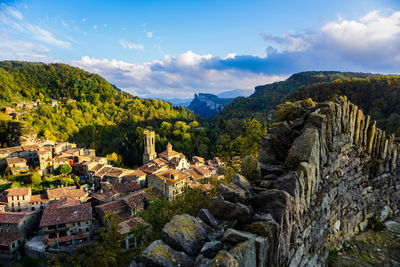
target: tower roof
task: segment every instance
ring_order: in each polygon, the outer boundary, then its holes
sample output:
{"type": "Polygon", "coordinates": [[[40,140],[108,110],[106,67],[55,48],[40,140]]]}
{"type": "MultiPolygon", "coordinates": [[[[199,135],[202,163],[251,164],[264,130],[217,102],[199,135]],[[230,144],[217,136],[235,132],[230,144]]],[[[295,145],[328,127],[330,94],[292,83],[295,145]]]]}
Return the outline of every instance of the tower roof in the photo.
{"type": "Polygon", "coordinates": [[[166,146],[167,151],[172,151],[172,146],[170,142],[168,142],[167,147],[166,146]]]}

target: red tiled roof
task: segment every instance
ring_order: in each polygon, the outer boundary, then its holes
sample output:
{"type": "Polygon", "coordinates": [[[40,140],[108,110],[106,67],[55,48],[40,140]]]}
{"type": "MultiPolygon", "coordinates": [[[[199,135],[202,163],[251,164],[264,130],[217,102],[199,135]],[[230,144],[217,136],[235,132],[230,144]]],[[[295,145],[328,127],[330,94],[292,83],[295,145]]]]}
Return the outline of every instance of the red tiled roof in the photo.
{"type": "Polygon", "coordinates": [[[0,246],[7,247],[12,243],[23,238],[23,236],[19,233],[4,232],[0,232],[0,246]]]}
{"type": "Polygon", "coordinates": [[[31,191],[31,189],[26,187],[24,188],[18,188],[14,187],[16,188],[12,188],[5,190],[8,192],[7,195],[8,196],[16,196],[29,195],[31,191]]]}
{"type": "Polygon", "coordinates": [[[5,213],[0,213],[0,223],[17,224],[18,224],[22,221],[26,214],[27,213],[19,212],[3,212],[5,213]]]}
{"type": "Polygon", "coordinates": [[[90,171],[95,172],[99,171],[104,165],[102,164],[98,164],[93,167],[94,168],[89,169],[90,171]]]}
{"type": "Polygon", "coordinates": [[[106,174],[106,176],[110,177],[114,177],[117,178],[121,176],[124,172],[124,170],[120,168],[118,168],[112,167],[106,174]]]}
{"type": "Polygon", "coordinates": [[[75,186],[70,186],[72,187],[64,187],[51,189],[47,189],[46,192],[49,199],[54,199],[65,198],[69,197],[70,198],[81,198],[86,196],[86,194],[82,188],[77,189],[75,186]]]}
{"type": "Polygon", "coordinates": [[[95,176],[102,177],[109,172],[112,168],[111,166],[104,166],[104,167],[100,169],[100,170],[95,173],[95,176]]]}
{"type": "Polygon", "coordinates": [[[87,234],[89,233],[82,233],[80,234],[70,235],[62,236],[58,238],[49,239],[47,243],[50,244],[58,242],[57,241],[57,239],[59,243],[62,243],[70,241],[74,238],[74,240],[81,240],[87,238],[87,234]]]}
{"type": "Polygon", "coordinates": [[[144,204],[144,199],[148,199],[148,195],[146,192],[142,191],[138,191],[110,202],[96,206],[96,207],[104,212],[108,211],[112,211],[117,212],[118,210],[130,208],[132,209],[136,207],[140,206],[144,204]]]}
{"type": "Polygon", "coordinates": [[[44,227],[52,225],[56,225],[64,223],[68,223],[81,221],[92,220],[92,211],[90,203],[80,204],[75,200],[71,199],[65,199],[51,204],[44,210],[40,224],[40,227],[44,227]]]}
{"type": "Polygon", "coordinates": [[[185,179],[187,176],[186,174],[177,172],[177,171],[171,169],[157,174],[155,174],[155,176],[162,180],[165,180],[166,183],[170,185],[181,181],[185,179]]]}
{"type": "Polygon", "coordinates": [[[50,201],[49,200],[45,194],[38,194],[36,195],[31,195],[30,200],[31,203],[35,203],[44,202],[50,201]]]}
{"type": "Polygon", "coordinates": [[[193,168],[195,169],[194,170],[200,174],[204,176],[212,173],[212,172],[208,167],[204,166],[197,166],[193,168]]]}
{"type": "Polygon", "coordinates": [[[121,234],[125,234],[129,232],[131,228],[139,224],[140,223],[146,223],[143,219],[137,216],[133,217],[132,217],[127,220],[123,221],[124,222],[119,223],[120,228],[119,231],[121,234]]]}

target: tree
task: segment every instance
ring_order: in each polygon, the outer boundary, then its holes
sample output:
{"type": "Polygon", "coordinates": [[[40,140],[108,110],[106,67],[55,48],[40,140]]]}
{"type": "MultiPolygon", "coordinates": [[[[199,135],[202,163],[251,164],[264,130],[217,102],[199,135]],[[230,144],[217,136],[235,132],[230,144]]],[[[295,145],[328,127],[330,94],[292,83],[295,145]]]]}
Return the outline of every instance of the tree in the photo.
{"type": "Polygon", "coordinates": [[[38,185],[42,182],[42,178],[40,174],[38,172],[34,172],[29,174],[24,177],[24,182],[28,184],[32,184],[37,186],[38,185]]]}
{"type": "Polygon", "coordinates": [[[72,167],[68,164],[63,164],[59,166],[58,167],[56,170],[57,173],[60,174],[64,174],[66,175],[72,172],[72,167]]]}
{"type": "Polygon", "coordinates": [[[117,154],[118,153],[113,152],[113,153],[106,155],[106,158],[110,164],[115,165],[122,166],[123,164],[123,160],[122,156],[117,154]]]}

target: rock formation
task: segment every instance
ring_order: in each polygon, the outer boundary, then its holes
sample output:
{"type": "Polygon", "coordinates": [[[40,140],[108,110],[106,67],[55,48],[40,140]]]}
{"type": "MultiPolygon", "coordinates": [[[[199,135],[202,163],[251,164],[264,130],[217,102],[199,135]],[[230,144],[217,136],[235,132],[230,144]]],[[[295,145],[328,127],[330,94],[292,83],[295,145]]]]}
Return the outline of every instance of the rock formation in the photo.
{"type": "Polygon", "coordinates": [[[217,196],[211,200],[209,210],[202,210],[197,218],[186,215],[177,216],[164,227],[162,239],[154,242],[143,254],[144,261],[149,265],[168,266],[168,259],[174,259],[173,265],[192,266],[323,266],[327,260],[330,248],[341,246],[344,241],[365,229],[369,218],[376,216],[383,219],[399,208],[400,200],[400,160],[398,153],[400,146],[394,137],[375,127],[375,123],[356,106],[348,102],[346,97],[340,97],[333,102],[315,103],[310,99],[293,103],[286,103],[281,117],[291,121],[280,121],[262,137],[258,160],[262,178],[248,180],[240,175],[235,175],[231,183],[219,187],[217,196]],[[191,221],[181,228],[183,221],[191,221]]]}

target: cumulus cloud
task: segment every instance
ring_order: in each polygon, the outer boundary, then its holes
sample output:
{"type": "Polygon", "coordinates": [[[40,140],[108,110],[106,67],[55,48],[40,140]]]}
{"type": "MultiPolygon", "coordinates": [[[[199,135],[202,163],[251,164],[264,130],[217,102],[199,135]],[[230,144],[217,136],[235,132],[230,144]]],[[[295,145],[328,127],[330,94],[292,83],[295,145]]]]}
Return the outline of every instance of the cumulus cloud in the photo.
{"type": "Polygon", "coordinates": [[[379,11],[371,11],[361,18],[354,20],[349,20],[344,18],[340,18],[336,21],[329,22],[322,26],[318,31],[303,33],[295,33],[291,32],[282,36],[271,36],[266,34],[262,34],[263,39],[272,47],[267,49],[267,58],[271,59],[274,58],[280,61],[291,60],[282,66],[290,65],[297,66],[293,69],[308,69],[329,68],[354,70],[358,71],[397,72],[400,65],[400,11],[384,14],[379,11]]]}
{"type": "Polygon", "coordinates": [[[119,40],[119,43],[123,48],[133,50],[142,50],[144,49],[143,45],[130,41],[121,40],[120,42],[119,40]]]}
{"type": "Polygon", "coordinates": [[[165,55],[162,59],[142,64],[134,64],[118,60],[98,59],[85,56],[78,60],[72,62],[72,64],[87,70],[101,75],[111,82],[123,89],[139,96],[146,97],[168,98],[179,97],[192,97],[196,91],[204,92],[217,93],[234,89],[248,89],[253,88],[257,85],[274,82],[286,78],[286,76],[270,75],[232,68],[221,70],[212,67],[211,62],[216,62],[224,59],[210,55],[200,55],[188,50],[187,52],[176,56],[165,55]]]}

